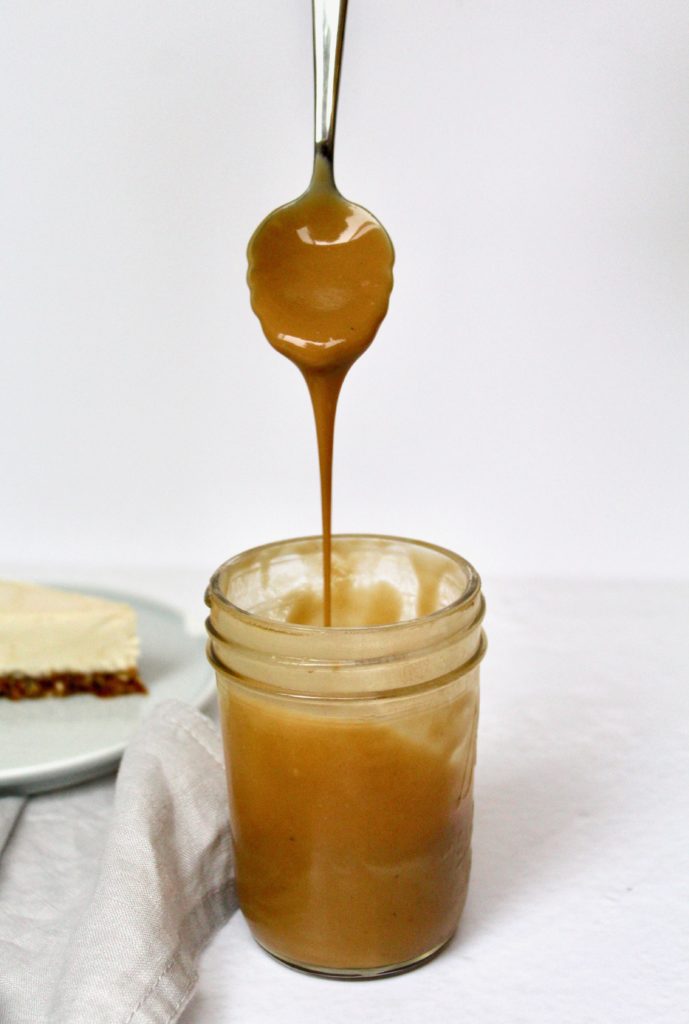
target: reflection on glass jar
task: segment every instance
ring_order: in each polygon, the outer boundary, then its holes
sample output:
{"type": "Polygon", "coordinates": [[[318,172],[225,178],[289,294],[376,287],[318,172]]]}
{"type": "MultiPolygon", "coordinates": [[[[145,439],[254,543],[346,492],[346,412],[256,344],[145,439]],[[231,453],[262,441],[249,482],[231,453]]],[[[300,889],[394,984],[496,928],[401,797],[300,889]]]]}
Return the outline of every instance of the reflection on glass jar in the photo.
{"type": "Polygon", "coordinates": [[[369,976],[405,969],[434,954],[455,932],[465,900],[469,873],[480,661],[486,645],[481,626],[484,608],[478,574],[464,559],[445,550],[410,540],[353,534],[333,539],[333,628],[322,628],[320,538],[311,538],[268,545],[226,562],[213,576],[207,592],[209,657],[217,673],[239,902],[255,937],[271,954],[295,966],[330,975],[369,976]]]}

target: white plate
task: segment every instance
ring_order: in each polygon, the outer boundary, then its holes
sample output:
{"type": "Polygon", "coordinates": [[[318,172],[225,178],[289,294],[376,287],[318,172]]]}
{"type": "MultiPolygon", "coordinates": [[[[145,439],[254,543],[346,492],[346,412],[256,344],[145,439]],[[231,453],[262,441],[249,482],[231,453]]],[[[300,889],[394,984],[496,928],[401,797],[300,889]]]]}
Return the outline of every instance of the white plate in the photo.
{"type": "Polygon", "coordinates": [[[182,615],[165,605],[131,595],[90,588],[83,591],[130,603],[136,609],[142,652],[139,664],[141,677],[149,691],[148,695],[130,695],[106,699],[88,695],[20,701],[0,700],[0,793],[34,793],[71,785],[105,774],[116,767],[128,742],[144,716],[160,701],[173,697],[200,708],[211,699],[215,691],[214,675],[205,659],[205,638],[186,632],[182,615]]]}

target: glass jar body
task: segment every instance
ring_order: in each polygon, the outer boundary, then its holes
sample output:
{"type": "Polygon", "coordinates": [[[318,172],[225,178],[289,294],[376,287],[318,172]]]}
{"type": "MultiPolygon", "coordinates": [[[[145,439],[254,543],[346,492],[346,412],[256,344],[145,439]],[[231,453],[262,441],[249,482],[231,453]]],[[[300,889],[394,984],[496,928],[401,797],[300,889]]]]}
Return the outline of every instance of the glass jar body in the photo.
{"type": "MultiPolygon", "coordinates": [[[[216,670],[225,751],[238,899],[256,940],[273,955],[297,967],[332,975],[369,976],[405,969],[434,954],[455,932],[466,897],[470,865],[480,660],[485,645],[481,628],[483,602],[473,569],[445,551],[430,572],[457,571],[456,593],[467,596],[422,617],[382,626],[326,629],[273,622],[217,600],[243,588],[232,584],[232,567],[210,587],[209,653],[216,670]]],[[[406,574],[411,542],[385,538],[335,538],[343,557],[352,561],[359,549],[386,558],[388,569],[398,563],[406,574]]],[[[263,549],[274,568],[281,559],[305,558],[298,541],[263,549]]],[[[375,576],[381,565],[368,567],[375,576]]]]}

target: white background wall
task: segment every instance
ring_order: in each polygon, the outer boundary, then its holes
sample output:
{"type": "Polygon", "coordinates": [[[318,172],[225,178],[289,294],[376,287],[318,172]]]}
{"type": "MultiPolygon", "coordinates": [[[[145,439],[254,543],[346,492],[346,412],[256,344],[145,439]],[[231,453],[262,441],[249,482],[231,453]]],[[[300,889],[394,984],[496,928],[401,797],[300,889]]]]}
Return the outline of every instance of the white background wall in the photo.
{"type": "MultiPolygon", "coordinates": [[[[460,549],[486,573],[660,575],[689,574],[689,22],[685,0],[437,0],[433,3],[351,0],[336,155],[339,182],[345,194],[371,208],[389,229],[397,249],[396,286],[389,317],[343,392],[337,442],[335,528],[411,534],[460,549]]],[[[6,0],[0,7],[0,482],[0,562],[213,565],[246,545],[319,529],[315,448],[306,391],[294,368],[270,349],[250,311],[244,279],[246,241],[264,213],[303,190],[310,170],[311,96],[310,13],[308,0],[146,0],[6,0]]]]}

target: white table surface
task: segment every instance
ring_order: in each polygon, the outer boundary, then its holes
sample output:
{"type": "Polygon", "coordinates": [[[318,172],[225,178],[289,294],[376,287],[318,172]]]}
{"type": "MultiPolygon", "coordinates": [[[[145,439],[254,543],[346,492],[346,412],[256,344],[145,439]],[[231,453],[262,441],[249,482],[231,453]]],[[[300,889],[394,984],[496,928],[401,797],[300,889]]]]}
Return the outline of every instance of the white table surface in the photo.
{"type": "MultiPolygon", "coordinates": [[[[489,650],[483,666],[473,870],[468,902],[458,935],[447,950],[421,969],[399,977],[362,983],[330,981],[298,974],[274,962],[253,943],[241,915],[234,916],[202,957],[198,990],[181,1019],[183,1024],[298,1024],[313,1019],[328,1024],[418,1024],[455,1020],[483,1024],[688,1024],[689,1004],[689,583],[485,580],[489,650]]],[[[52,570],[51,579],[129,589],[179,606],[199,628],[204,618],[205,570],[52,570]]],[[[30,570],[15,568],[11,575],[30,579],[30,570]]]]}

